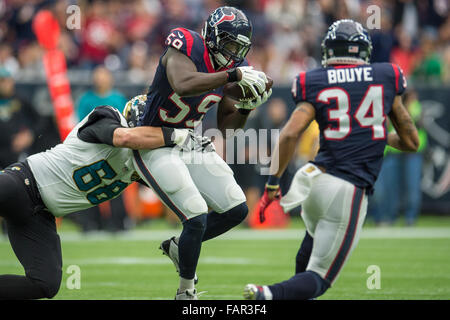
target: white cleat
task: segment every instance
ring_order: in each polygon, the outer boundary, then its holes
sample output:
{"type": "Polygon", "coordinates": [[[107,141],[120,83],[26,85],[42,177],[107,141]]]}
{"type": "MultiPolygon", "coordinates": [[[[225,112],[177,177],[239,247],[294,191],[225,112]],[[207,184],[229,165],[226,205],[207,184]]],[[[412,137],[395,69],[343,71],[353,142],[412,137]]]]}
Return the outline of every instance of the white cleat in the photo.
{"type": "Polygon", "coordinates": [[[194,287],[194,289],[187,289],[183,292],[179,292],[178,289],[175,298],[175,300],[198,300],[198,296],[197,291],[194,287]]]}
{"type": "MultiPolygon", "coordinates": [[[[163,254],[169,257],[172,261],[175,267],[178,274],[180,273],[179,266],[179,262],[178,243],[176,242],[176,238],[175,236],[171,238],[162,242],[160,245],[159,249],[162,250],[163,254]]],[[[195,274],[194,279],[194,284],[198,284],[198,279],[197,274],[195,274]]]]}
{"type": "Polygon", "coordinates": [[[249,300],[271,300],[272,298],[270,290],[265,286],[261,286],[253,284],[247,284],[244,289],[243,294],[244,299],[249,300]]]}

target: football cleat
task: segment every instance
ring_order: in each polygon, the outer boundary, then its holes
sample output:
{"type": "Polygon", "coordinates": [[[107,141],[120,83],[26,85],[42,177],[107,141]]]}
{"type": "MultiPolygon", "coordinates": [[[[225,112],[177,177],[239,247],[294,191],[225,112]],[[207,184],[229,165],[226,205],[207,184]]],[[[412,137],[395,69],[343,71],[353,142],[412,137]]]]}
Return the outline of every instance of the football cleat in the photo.
{"type": "Polygon", "coordinates": [[[267,300],[265,296],[264,289],[262,286],[255,285],[253,284],[247,284],[244,289],[243,295],[246,300],[267,300]]]}
{"type": "MultiPolygon", "coordinates": [[[[178,244],[176,240],[175,236],[171,238],[162,242],[160,245],[159,249],[162,250],[163,254],[169,257],[172,261],[175,267],[178,274],[180,273],[179,266],[178,244]]],[[[197,274],[195,274],[194,279],[194,284],[198,284],[198,279],[197,274]]]]}
{"type": "Polygon", "coordinates": [[[177,291],[175,298],[175,300],[198,300],[198,296],[197,291],[194,287],[194,289],[186,289],[185,291],[181,292],[177,291]]]}

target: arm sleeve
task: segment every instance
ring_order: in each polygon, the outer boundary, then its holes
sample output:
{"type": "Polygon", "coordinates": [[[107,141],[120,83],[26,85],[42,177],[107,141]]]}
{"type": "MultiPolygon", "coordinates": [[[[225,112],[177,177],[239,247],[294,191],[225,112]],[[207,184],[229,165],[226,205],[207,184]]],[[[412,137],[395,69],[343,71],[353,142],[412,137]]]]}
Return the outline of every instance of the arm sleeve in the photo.
{"type": "Polygon", "coordinates": [[[107,144],[113,146],[113,138],[114,130],[118,128],[123,127],[121,124],[120,117],[111,107],[105,106],[101,106],[103,107],[98,107],[90,114],[88,119],[84,125],[78,129],[78,138],[85,142],[94,143],[98,143],[107,144]]]}

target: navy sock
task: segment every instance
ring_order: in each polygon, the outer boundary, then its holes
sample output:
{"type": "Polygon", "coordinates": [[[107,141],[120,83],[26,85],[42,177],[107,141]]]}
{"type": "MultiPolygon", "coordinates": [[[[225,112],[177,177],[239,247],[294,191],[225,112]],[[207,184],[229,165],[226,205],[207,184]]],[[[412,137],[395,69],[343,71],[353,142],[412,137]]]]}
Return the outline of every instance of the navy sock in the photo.
{"type": "Polygon", "coordinates": [[[186,279],[192,279],[194,278],[197,265],[200,254],[203,235],[206,227],[206,214],[202,214],[191,219],[187,220],[183,223],[183,230],[180,236],[178,244],[179,250],[179,256],[180,276],[186,279]]]}
{"type": "Polygon", "coordinates": [[[305,300],[315,298],[323,294],[329,287],[329,283],[323,279],[316,273],[312,271],[305,271],[307,272],[298,273],[288,280],[269,286],[268,286],[271,291],[273,296],[273,300],[305,300]]]}
{"type": "Polygon", "coordinates": [[[213,211],[207,214],[206,230],[203,236],[203,241],[209,240],[222,234],[241,223],[246,217],[248,212],[248,208],[245,202],[244,202],[227,211],[223,213],[218,213],[213,211]]]}
{"type": "Polygon", "coordinates": [[[313,244],[313,239],[309,234],[307,231],[306,234],[302,242],[296,257],[296,262],[295,273],[297,274],[301,272],[305,272],[311,255],[313,244]]]}

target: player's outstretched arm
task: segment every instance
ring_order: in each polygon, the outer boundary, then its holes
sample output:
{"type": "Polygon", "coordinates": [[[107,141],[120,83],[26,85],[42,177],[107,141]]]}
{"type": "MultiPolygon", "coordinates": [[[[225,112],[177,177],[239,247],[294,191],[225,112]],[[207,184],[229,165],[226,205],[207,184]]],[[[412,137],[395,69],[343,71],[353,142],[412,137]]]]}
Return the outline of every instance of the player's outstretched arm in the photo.
{"type": "Polygon", "coordinates": [[[266,184],[264,193],[259,204],[259,214],[261,223],[265,221],[265,210],[274,199],[280,197],[279,181],[289,162],[295,152],[299,139],[302,134],[308,127],[315,117],[315,108],[309,103],[303,102],[299,104],[282,130],[272,156],[270,170],[270,175],[266,184]]]}
{"type": "Polygon", "coordinates": [[[190,129],[181,129],[165,127],[156,127],[146,126],[130,128],[121,125],[119,118],[113,117],[104,117],[87,123],[78,130],[78,138],[89,143],[101,143],[116,147],[135,149],[153,149],[166,146],[182,145],[189,137],[190,133],[190,129]]]}
{"type": "Polygon", "coordinates": [[[310,103],[302,102],[297,107],[286,124],[280,132],[279,140],[275,147],[271,161],[270,174],[277,177],[281,177],[293,155],[295,152],[300,136],[308,127],[315,117],[315,109],[310,103]]]}
{"type": "Polygon", "coordinates": [[[140,126],[142,127],[128,128],[121,127],[114,130],[112,142],[115,147],[129,148],[134,150],[147,149],[154,149],[166,146],[183,145],[190,134],[190,129],[181,129],[162,127],[140,126]]]}
{"type": "Polygon", "coordinates": [[[387,144],[399,150],[409,152],[416,152],[419,147],[419,139],[417,129],[410,115],[403,104],[401,96],[396,96],[394,100],[392,110],[389,117],[396,131],[396,132],[388,134],[387,140],[387,144]]]}
{"type": "Polygon", "coordinates": [[[117,147],[128,148],[137,150],[140,149],[153,149],[165,146],[164,135],[161,127],[141,126],[143,127],[127,128],[118,128],[114,130],[113,137],[113,146],[117,147]]]}

